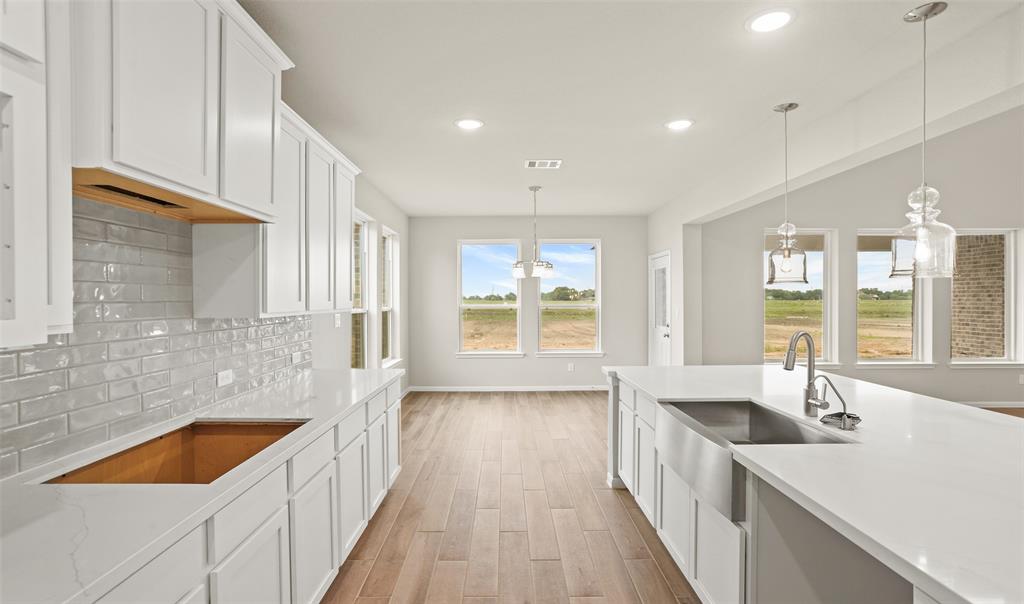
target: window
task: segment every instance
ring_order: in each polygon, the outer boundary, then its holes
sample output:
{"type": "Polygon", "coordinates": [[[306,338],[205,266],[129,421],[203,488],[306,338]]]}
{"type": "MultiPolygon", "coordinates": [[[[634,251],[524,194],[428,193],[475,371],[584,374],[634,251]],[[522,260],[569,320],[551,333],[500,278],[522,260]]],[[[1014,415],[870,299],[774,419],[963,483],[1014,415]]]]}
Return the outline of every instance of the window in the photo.
{"type": "Polygon", "coordinates": [[[366,368],[366,286],[365,277],[367,224],[365,220],[358,218],[353,223],[352,252],[352,284],[353,300],[351,316],[351,368],[366,368]]]}
{"type": "Polygon", "coordinates": [[[540,280],[539,322],[540,326],[539,350],[544,351],[590,351],[595,352],[600,350],[600,306],[599,273],[600,242],[596,241],[541,241],[540,246],[540,257],[555,264],[555,272],[552,277],[540,280]]]}
{"type": "Polygon", "coordinates": [[[1014,255],[1014,233],[1010,231],[962,231],[957,235],[956,272],[952,282],[951,325],[951,357],[952,361],[1012,361],[1018,356],[1013,329],[1015,321],[1015,281],[1013,277],[1014,255]]]}
{"type": "Polygon", "coordinates": [[[460,322],[460,352],[506,353],[519,351],[519,284],[511,275],[512,266],[519,256],[519,246],[517,241],[460,241],[459,246],[459,265],[458,286],[460,322]]]}
{"type": "Polygon", "coordinates": [[[380,309],[380,351],[381,359],[386,361],[397,357],[397,351],[394,342],[396,330],[395,303],[396,289],[394,280],[395,250],[397,246],[397,236],[394,232],[382,227],[381,234],[379,238],[379,273],[378,277],[380,309]]]}
{"type": "MultiPolygon", "coordinates": [[[[873,362],[889,360],[922,361],[927,354],[926,347],[922,345],[925,307],[921,300],[923,283],[909,275],[892,276],[895,246],[913,246],[913,241],[893,238],[892,234],[863,232],[857,236],[857,360],[873,362]]],[[[899,257],[913,256],[912,250],[899,253],[899,257]]]]}
{"type": "MultiPolygon", "coordinates": [[[[834,288],[831,283],[835,273],[829,251],[831,233],[824,231],[801,230],[796,237],[796,245],[806,251],[807,259],[807,284],[782,284],[764,285],[764,359],[770,363],[783,360],[791,335],[798,330],[808,331],[815,340],[818,360],[829,362],[835,358],[834,328],[835,320],[834,288]]],[[[769,252],[778,246],[778,236],[773,228],[765,233],[762,260],[763,274],[762,283],[767,283],[768,275],[767,265],[769,252]]],[[[805,345],[801,342],[799,351],[803,351],[805,345]]]]}

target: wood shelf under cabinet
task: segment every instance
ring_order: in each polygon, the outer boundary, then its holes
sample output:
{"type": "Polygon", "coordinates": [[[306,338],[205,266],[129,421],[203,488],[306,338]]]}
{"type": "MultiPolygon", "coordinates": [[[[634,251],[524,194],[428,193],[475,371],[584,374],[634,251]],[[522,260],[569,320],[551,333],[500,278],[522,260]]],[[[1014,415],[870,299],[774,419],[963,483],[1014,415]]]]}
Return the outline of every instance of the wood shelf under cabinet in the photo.
{"type": "Polygon", "coordinates": [[[79,484],[208,484],[301,426],[305,422],[297,421],[263,422],[212,422],[198,421],[54,478],[48,484],[74,483],[79,484]]]}

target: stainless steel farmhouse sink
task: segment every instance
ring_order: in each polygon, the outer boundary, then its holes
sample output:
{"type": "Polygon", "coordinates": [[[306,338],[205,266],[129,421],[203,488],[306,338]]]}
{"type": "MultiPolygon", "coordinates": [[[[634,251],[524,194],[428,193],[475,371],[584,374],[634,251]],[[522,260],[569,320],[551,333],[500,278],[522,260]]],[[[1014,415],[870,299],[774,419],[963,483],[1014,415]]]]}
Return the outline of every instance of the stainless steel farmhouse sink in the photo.
{"type": "Polygon", "coordinates": [[[659,405],[656,425],[655,444],[660,460],[671,468],[710,505],[734,521],[744,520],[746,469],[733,460],[732,445],[843,444],[850,442],[817,427],[750,401],[667,402],[659,405]]]}

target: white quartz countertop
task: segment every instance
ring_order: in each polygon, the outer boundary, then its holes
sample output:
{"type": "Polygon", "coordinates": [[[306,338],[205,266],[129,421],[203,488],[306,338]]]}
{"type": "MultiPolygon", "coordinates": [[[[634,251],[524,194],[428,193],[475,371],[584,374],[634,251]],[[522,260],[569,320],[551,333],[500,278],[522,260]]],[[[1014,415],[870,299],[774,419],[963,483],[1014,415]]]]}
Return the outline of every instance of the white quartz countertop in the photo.
{"type": "MultiPolygon", "coordinates": [[[[841,432],[853,445],[732,445],[735,460],[939,601],[1018,604],[1024,602],[1024,419],[830,374],[849,405],[849,410],[864,419],[854,432],[841,432]]],[[[779,366],[608,367],[604,370],[660,402],[752,400],[837,433],[842,431],[802,416],[802,388],[807,376],[804,366],[788,373],[779,366]]],[[[842,410],[837,398],[830,392],[831,412],[842,410]]]]}
{"type": "Polygon", "coordinates": [[[308,370],[294,378],[222,402],[193,414],[189,414],[0,482],[0,603],[91,601],[106,592],[276,468],[309,443],[404,373],[402,369],[340,371],[308,370]],[[209,484],[111,485],[37,484],[44,480],[192,422],[196,417],[224,419],[309,419],[305,424],[209,484]]]}

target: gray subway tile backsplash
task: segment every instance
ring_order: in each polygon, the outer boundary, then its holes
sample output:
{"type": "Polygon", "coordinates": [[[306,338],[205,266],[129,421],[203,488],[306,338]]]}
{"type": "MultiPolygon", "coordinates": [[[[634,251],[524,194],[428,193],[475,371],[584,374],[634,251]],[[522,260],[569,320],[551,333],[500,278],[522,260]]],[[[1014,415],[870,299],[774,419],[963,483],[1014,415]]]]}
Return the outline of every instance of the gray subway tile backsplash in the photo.
{"type": "Polygon", "coordinates": [[[149,214],[75,198],[73,228],[74,332],[50,337],[48,344],[24,349],[0,351],[0,478],[204,407],[291,376],[311,363],[310,321],[308,317],[197,319],[192,317],[191,225],[149,214]],[[215,372],[226,369],[234,371],[234,383],[218,388],[215,372]],[[291,354],[301,352],[302,362],[293,365],[291,354]]]}

